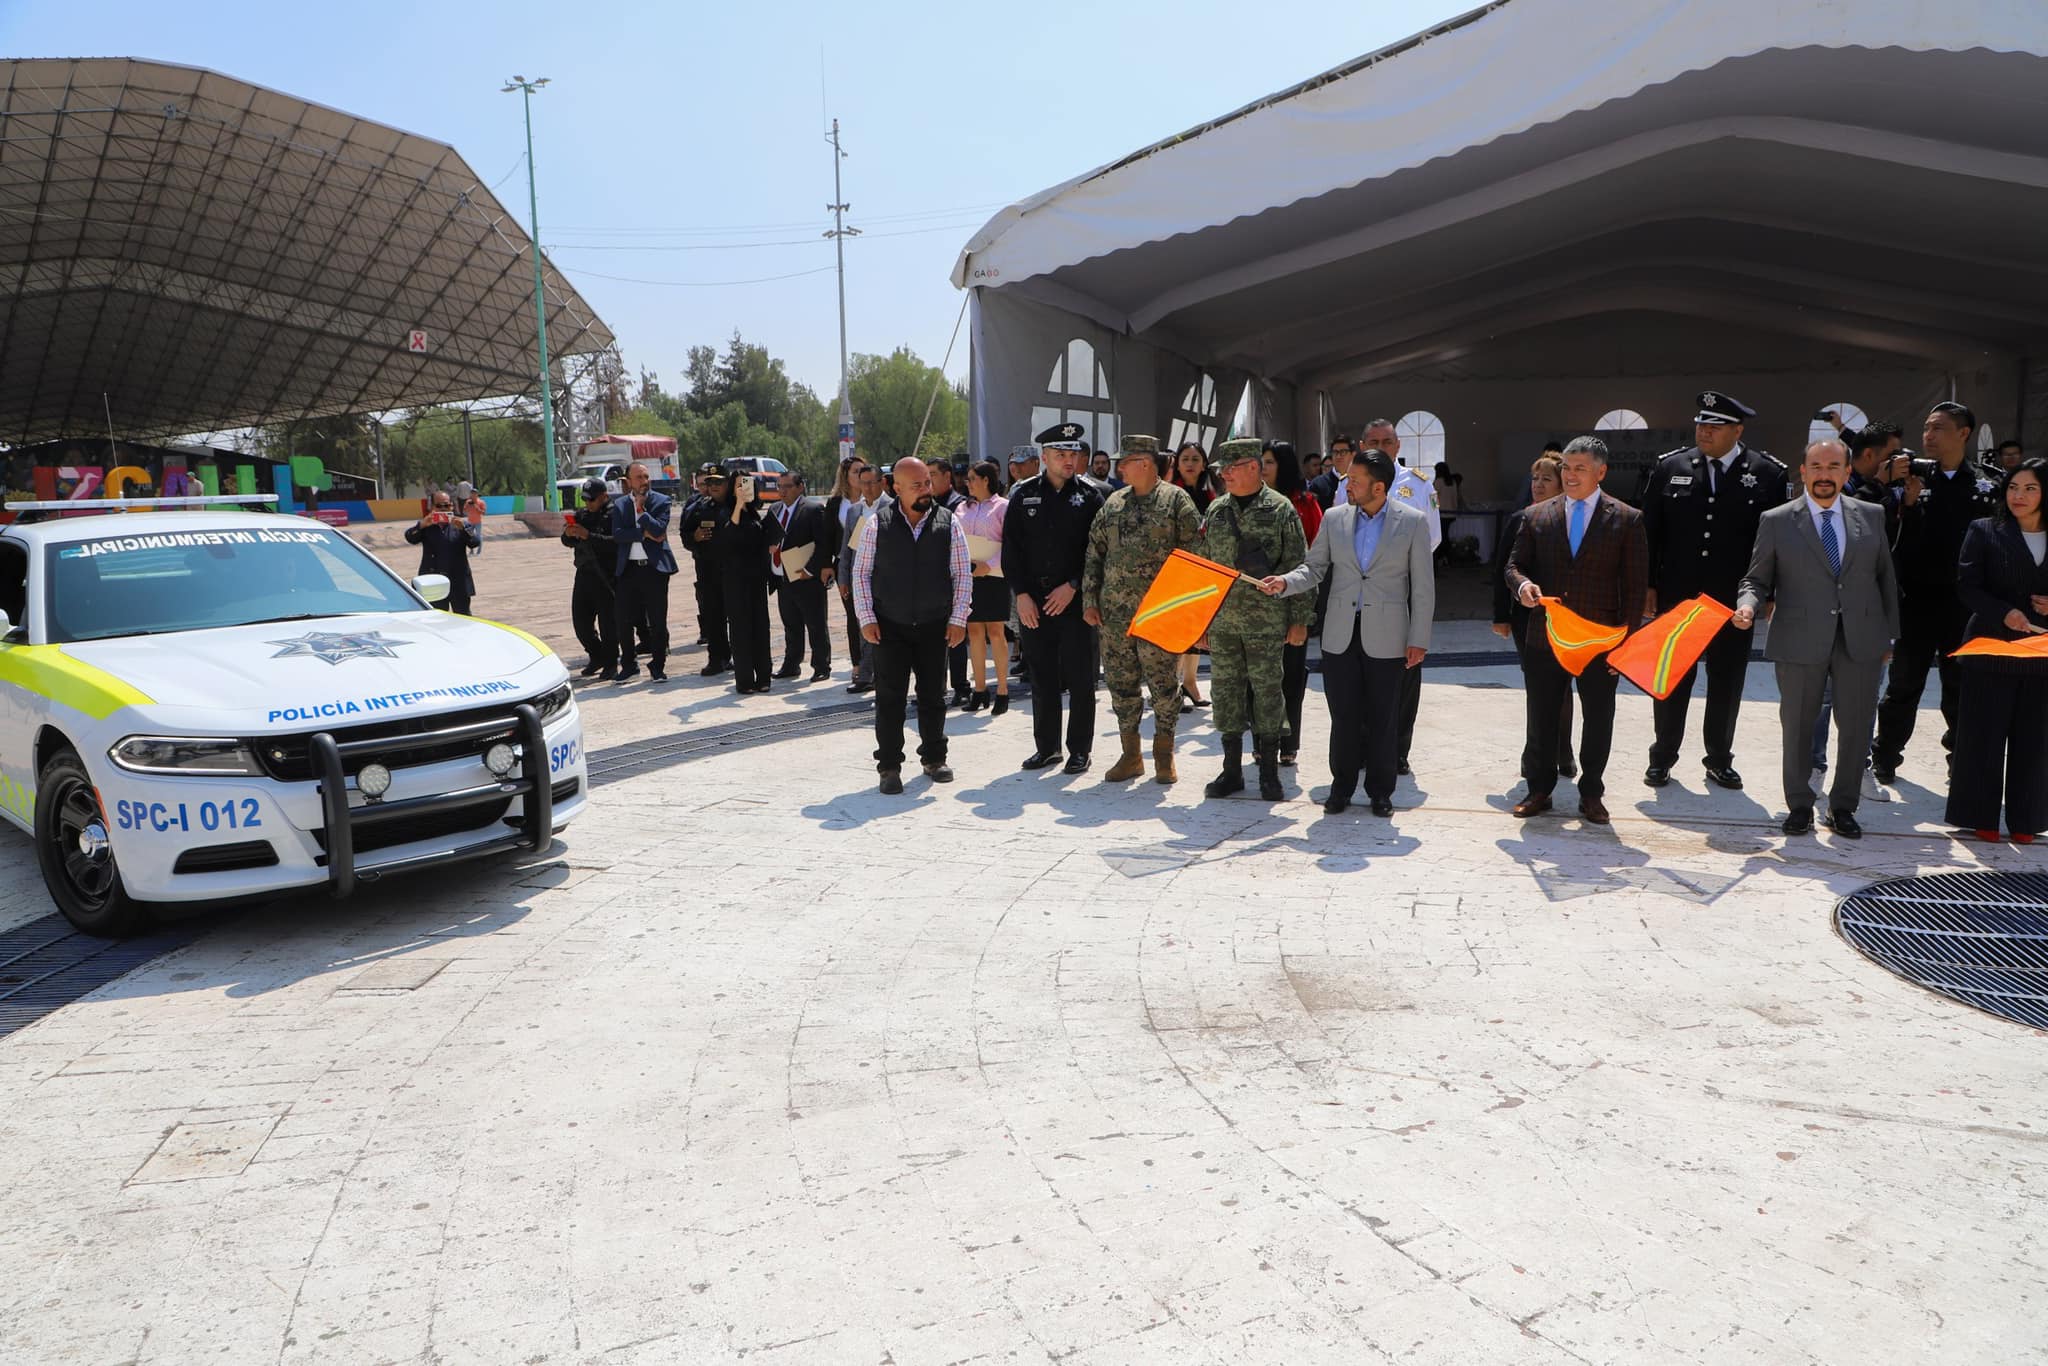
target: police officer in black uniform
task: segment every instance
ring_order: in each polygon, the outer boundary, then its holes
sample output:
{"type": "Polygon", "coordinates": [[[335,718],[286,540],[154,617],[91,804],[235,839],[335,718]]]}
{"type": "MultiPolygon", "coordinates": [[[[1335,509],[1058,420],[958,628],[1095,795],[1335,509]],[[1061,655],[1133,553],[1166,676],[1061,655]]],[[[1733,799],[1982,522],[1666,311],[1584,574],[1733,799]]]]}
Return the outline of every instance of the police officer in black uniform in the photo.
{"type": "MultiPolygon", "coordinates": [[[[955,489],[955,472],[963,472],[972,459],[965,451],[954,454],[950,462],[933,460],[930,465],[934,506],[945,508],[950,513],[956,513],[967,499],[955,489]]],[[[972,697],[968,682],[969,665],[967,645],[964,641],[948,650],[948,667],[952,689],[951,706],[965,707],[972,697]]]]}
{"type": "MultiPolygon", "coordinates": [[[[1726,393],[1710,390],[1697,395],[1696,446],[1661,457],[1645,486],[1642,505],[1650,553],[1650,616],[1703,592],[1730,608],[1736,605],[1738,587],[1749,566],[1761,516],[1787,499],[1789,473],[1783,463],[1741,440],[1754,410],[1726,393]]],[[[1717,634],[1702,655],[1707,681],[1704,729],[1706,778],[1713,784],[1737,791],[1744,785],[1733,765],[1732,747],[1752,642],[1751,632],[1728,625],[1717,634]]],[[[1682,745],[1696,670],[1690,670],[1667,699],[1653,704],[1655,734],[1644,779],[1650,787],[1665,787],[1682,745]]]]}
{"type": "Polygon", "coordinates": [[[712,552],[712,539],[721,514],[721,504],[729,481],[721,463],[709,460],[700,466],[695,492],[677,517],[676,535],[693,557],[694,590],[699,622],[709,657],[700,676],[716,676],[732,670],[732,655],[724,594],[718,559],[712,552]]]}
{"type": "Polygon", "coordinates": [[[1880,785],[1891,786],[1913,730],[1928,671],[1938,666],[1945,728],[1941,739],[1945,752],[1952,749],[1959,679],[1950,655],[1962,642],[1970,614],[1956,592],[1962,539],[1971,521],[1996,515],[1999,506],[1998,483],[1969,458],[1976,425],[1973,411],[1959,402],[1935,404],[1923,426],[1923,448],[1932,461],[1931,472],[1924,461],[1906,478],[1894,551],[1900,595],[1901,635],[1895,646],[1879,708],[1870,770],[1880,785]]]}
{"type": "Polygon", "coordinates": [[[580,676],[610,679],[616,676],[617,660],[614,585],[616,542],[612,533],[608,486],[602,477],[593,476],[585,480],[580,489],[582,505],[565,525],[560,542],[573,550],[572,628],[589,656],[580,676]]]}
{"type": "Polygon", "coordinates": [[[1045,472],[1016,484],[1009,494],[1002,551],[1002,573],[1013,591],[1023,630],[1022,649],[1029,669],[1035,750],[1021,767],[1032,772],[1060,762],[1062,694],[1070,708],[1066,729],[1067,774],[1087,771],[1094,737],[1095,679],[1094,636],[1083,615],[1079,599],[1091,523],[1106,501],[1099,489],[1079,477],[1078,465],[1087,458],[1083,427],[1065,422],[1038,434],[1045,472]]]}

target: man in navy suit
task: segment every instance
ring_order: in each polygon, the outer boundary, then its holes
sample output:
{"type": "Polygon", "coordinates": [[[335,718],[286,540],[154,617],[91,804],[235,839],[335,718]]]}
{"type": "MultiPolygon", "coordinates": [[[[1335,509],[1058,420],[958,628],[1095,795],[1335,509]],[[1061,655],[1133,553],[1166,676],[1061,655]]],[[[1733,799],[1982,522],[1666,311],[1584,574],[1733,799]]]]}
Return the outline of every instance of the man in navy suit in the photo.
{"type": "Polygon", "coordinates": [[[666,681],[665,665],[668,646],[668,599],[670,580],[678,568],[667,539],[673,500],[650,488],[651,478],[646,466],[635,462],[626,473],[624,495],[612,500],[612,524],[616,547],[616,589],[617,633],[621,654],[618,680],[623,682],[638,675],[639,667],[635,652],[636,639],[644,644],[649,654],[648,673],[653,682],[666,681]]]}

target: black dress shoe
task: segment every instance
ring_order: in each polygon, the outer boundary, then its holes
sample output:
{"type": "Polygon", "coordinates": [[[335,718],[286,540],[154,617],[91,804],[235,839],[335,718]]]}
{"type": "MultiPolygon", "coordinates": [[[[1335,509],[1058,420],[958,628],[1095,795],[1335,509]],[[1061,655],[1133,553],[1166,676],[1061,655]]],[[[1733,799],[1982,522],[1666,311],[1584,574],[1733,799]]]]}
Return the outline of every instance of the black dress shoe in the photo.
{"type": "Polygon", "coordinates": [[[714,659],[706,664],[699,672],[700,676],[709,677],[721,675],[732,670],[732,665],[728,662],[714,659]]]}
{"type": "Polygon", "coordinates": [[[618,677],[618,671],[615,666],[608,666],[595,676],[598,682],[612,682],[618,677]]]}
{"type": "Polygon", "coordinates": [[[888,768],[880,771],[879,790],[884,795],[899,795],[904,791],[899,768],[888,768]]]}
{"type": "Polygon", "coordinates": [[[1897,776],[1896,765],[1883,764],[1873,760],[1870,766],[1870,772],[1880,785],[1888,787],[1895,785],[1897,776]]]}
{"type": "Polygon", "coordinates": [[[965,708],[973,698],[970,689],[957,688],[952,692],[951,705],[956,708],[965,708]]]}
{"type": "Polygon", "coordinates": [[[848,685],[845,690],[848,694],[862,694],[872,691],[873,684],[857,681],[848,685]]]}
{"type": "Polygon", "coordinates": [[[1646,786],[1654,788],[1661,788],[1669,784],[1670,778],[1668,766],[1653,764],[1646,769],[1643,780],[1646,786]]]}
{"type": "Polygon", "coordinates": [[[787,664],[773,672],[772,678],[781,679],[793,679],[799,677],[802,668],[797,664],[787,664]]]}
{"type": "Polygon", "coordinates": [[[1578,776],[1578,766],[1575,759],[1570,756],[1565,756],[1558,759],[1557,770],[1560,777],[1567,780],[1575,780],[1578,776]]]}
{"type": "Polygon", "coordinates": [[[1397,760],[1397,775],[1402,776],[1412,776],[1412,770],[1408,760],[1404,759],[1397,760]]]}
{"type": "Polygon", "coordinates": [[[1853,812],[1834,810],[1824,819],[1824,823],[1840,837],[1847,839],[1861,839],[1863,832],[1853,812]]]}
{"type": "Polygon", "coordinates": [[[1374,799],[1369,806],[1372,813],[1375,817],[1388,818],[1392,816],[1395,808],[1390,799],[1374,799]]]}
{"type": "Polygon", "coordinates": [[[1340,814],[1349,809],[1350,802],[1349,796],[1338,792],[1333,788],[1332,792],[1325,800],[1322,806],[1324,812],[1331,815],[1340,814]]]}
{"type": "Polygon", "coordinates": [[[831,675],[829,669],[817,669],[810,676],[809,681],[813,683],[829,679],[831,675]]]}
{"type": "Polygon", "coordinates": [[[667,675],[664,667],[650,667],[648,676],[651,682],[660,683],[667,681],[667,675]]]}
{"type": "Polygon", "coordinates": [[[1089,755],[1077,753],[1071,755],[1064,766],[1063,773],[1070,775],[1076,775],[1084,773],[1089,770],[1091,762],[1089,755]]]}
{"type": "Polygon", "coordinates": [[[1048,751],[1036,751],[1023,761],[1021,768],[1025,771],[1039,771],[1061,763],[1062,751],[1058,749],[1048,751]]]}
{"type": "Polygon", "coordinates": [[[622,684],[638,678],[641,670],[636,666],[629,668],[622,669],[615,675],[615,681],[622,684]]]}
{"type": "Polygon", "coordinates": [[[1814,826],[1814,814],[1812,808],[1799,808],[1791,811],[1781,825],[1781,830],[1787,835],[1794,836],[1812,833],[1814,826]]]}
{"type": "Polygon", "coordinates": [[[592,659],[580,671],[580,677],[593,677],[604,671],[607,666],[592,659]]]}
{"type": "Polygon", "coordinates": [[[1722,767],[1706,766],[1705,775],[1710,782],[1725,789],[1742,791],[1743,781],[1739,773],[1731,767],[1727,766],[1722,767]]]}

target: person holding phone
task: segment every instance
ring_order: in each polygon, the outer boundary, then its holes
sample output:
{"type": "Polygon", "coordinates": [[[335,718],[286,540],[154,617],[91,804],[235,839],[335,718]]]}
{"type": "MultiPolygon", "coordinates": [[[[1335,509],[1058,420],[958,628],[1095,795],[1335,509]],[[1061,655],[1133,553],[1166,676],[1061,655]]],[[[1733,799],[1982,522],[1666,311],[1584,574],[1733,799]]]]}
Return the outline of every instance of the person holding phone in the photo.
{"type": "Polygon", "coordinates": [[[712,554],[717,558],[730,636],[736,693],[744,695],[771,691],[768,603],[771,553],[779,544],[779,532],[773,519],[763,514],[754,474],[734,468],[728,493],[720,500],[712,538],[712,554]]]}
{"type": "Polygon", "coordinates": [[[422,548],[418,574],[440,574],[449,580],[450,594],[435,606],[459,615],[469,615],[475,588],[466,552],[477,533],[457,516],[452,497],[446,491],[438,491],[431,496],[427,511],[417,523],[406,530],[405,540],[422,548]]]}

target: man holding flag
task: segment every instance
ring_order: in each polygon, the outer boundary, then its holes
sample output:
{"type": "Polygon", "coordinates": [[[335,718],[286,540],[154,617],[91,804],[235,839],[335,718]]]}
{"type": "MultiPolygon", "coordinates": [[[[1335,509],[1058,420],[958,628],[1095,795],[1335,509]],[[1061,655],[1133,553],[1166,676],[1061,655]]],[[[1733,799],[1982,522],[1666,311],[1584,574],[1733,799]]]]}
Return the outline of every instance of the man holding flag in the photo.
{"type": "Polygon", "coordinates": [[[1104,776],[1106,782],[1120,782],[1143,776],[1139,728],[1144,706],[1143,688],[1149,683],[1155,720],[1154,751],[1156,781],[1164,785],[1175,781],[1174,741],[1181,700],[1180,656],[1128,633],[1135,611],[1171,553],[1195,545],[1201,517],[1188,491],[1162,480],[1158,439],[1148,435],[1124,435],[1117,473],[1123,482],[1092,520],[1081,587],[1085,622],[1100,629],[1104,674],[1120,733],[1122,757],[1104,776]]]}
{"type": "Polygon", "coordinates": [[[1603,440],[1580,436],[1565,447],[1562,476],[1564,495],[1529,509],[1504,569],[1509,589],[1533,613],[1528,630],[1545,634],[1551,649],[1530,649],[1527,664],[1527,738],[1523,766],[1529,792],[1512,810],[1523,820],[1550,811],[1558,773],[1556,760],[1561,699],[1577,675],[1577,694],[1583,719],[1578,786],[1582,816],[1596,825],[1610,823],[1604,798],[1604,769],[1611,750],[1617,681],[1605,657],[1641,619],[1647,588],[1649,555],[1642,514],[1602,492],[1609,454],[1603,440]]]}
{"type": "MultiPolygon", "coordinates": [[[[1785,500],[1787,472],[1783,463],[1742,441],[1746,422],[1755,411],[1726,393],[1709,390],[1697,395],[1696,446],[1664,457],[1653,469],[1641,502],[1650,557],[1650,616],[1703,593],[1730,608],[1749,564],[1761,516],[1785,500]]],[[[1704,730],[1706,778],[1714,785],[1737,791],[1744,785],[1733,765],[1732,747],[1751,647],[1750,631],[1701,623],[1691,628],[1711,637],[1701,656],[1707,679],[1704,730]]],[[[1682,745],[1696,669],[1688,664],[1668,695],[1654,703],[1655,733],[1643,782],[1654,789],[1666,786],[1682,745]]]]}

